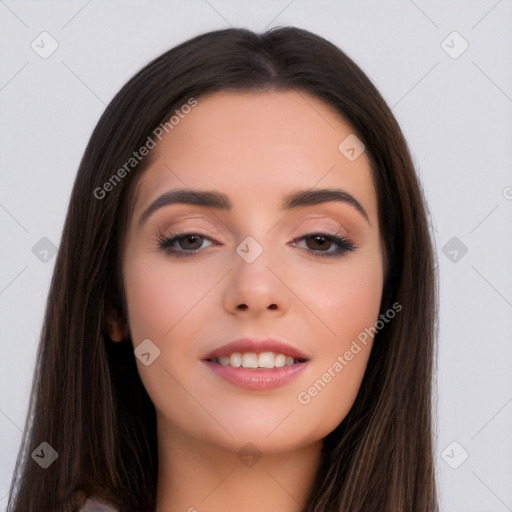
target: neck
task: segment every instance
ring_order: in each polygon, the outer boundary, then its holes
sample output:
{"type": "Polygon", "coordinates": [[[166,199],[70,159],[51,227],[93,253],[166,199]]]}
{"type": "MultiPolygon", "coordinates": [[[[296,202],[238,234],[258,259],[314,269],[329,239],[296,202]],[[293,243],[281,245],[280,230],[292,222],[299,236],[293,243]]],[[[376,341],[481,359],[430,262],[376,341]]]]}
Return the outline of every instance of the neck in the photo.
{"type": "Polygon", "coordinates": [[[229,512],[233,511],[256,512],[263,510],[278,510],[282,512],[300,512],[303,508],[318,469],[322,444],[321,440],[285,453],[262,453],[250,448],[236,452],[187,438],[174,432],[172,436],[159,436],[158,456],[159,462],[156,512],[229,512]]]}

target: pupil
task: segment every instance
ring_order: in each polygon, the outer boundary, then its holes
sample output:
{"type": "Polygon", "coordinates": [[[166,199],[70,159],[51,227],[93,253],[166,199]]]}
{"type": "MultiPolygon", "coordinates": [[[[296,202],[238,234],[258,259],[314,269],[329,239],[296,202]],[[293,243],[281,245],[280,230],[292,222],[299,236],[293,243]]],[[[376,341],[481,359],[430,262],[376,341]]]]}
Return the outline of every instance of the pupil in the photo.
{"type": "Polygon", "coordinates": [[[189,242],[192,240],[192,246],[193,244],[194,239],[199,240],[200,237],[193,235],[186,235],[185,239],[188,243],[189,242]]]}
{"type": "Polygon", "coordinates": [[[312,237],[315,241],[316,243],[320,245],[320,247],[324,246],[326,242],[325,238],[322,236],[317,235],[312,237]],[[319,241],[320,239],[320,243],[319,241]]]}

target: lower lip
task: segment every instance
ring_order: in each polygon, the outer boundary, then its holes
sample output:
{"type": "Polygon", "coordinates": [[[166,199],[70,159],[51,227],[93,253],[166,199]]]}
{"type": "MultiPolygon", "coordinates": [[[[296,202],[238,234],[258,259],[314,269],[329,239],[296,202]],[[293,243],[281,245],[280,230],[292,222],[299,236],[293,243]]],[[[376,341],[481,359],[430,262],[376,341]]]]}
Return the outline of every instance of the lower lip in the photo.
{"type": "Polygon", "coordinates": [[[269,369],[255,369],[239,367],[225,366],[203,359],[203,363],[217,375],[232,384],[245,389],[252,390],[270,390],[283,386],[299,376],[306,368],[307,362],[297,363],[292,365],[269,369]]]}

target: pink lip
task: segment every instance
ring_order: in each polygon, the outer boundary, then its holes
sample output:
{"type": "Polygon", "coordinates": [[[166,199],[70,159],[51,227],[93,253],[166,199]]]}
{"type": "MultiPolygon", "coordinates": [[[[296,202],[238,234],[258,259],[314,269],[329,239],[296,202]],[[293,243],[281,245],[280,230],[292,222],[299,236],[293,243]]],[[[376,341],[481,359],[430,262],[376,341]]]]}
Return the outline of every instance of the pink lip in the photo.
{"type": "Polygon", "coordinates": [[[300,374],[306,367],[308,363],[304,362],[278,368],[268,369],[259,369],[225,366],[207,360],[203,360],[204,364],[217,375],[230,383],[242,388],[250,390],[270,390],[285,385],[300,374]]]}
{"type": "Polygon", "coordinates": [[[236,352],[244,353],[245,352],[254,352],[258,353],[271,351],[281,353],[299,360],[308,360],[307,356],[297,349],[286,343],[281,341],[269,338],[260,340],[252,338],[242,338],[228,343],[218,348],[206,355],[203,359],[213,359],[222,356],[226,356],[236,352]]]}
{"type": "Polygon", "coordinates": [[[243,338],[226,344],[209,353],[202,361],[215,374],[232,384],[248,390],[270,390],[284,385],[300,375],[307,366],[308,359],[304,353],[284,342],[269,338],[260,340],[247,338],[243,338]],[[264,352],[276,352],[292,357],[300,362],[277,368],[261,369],[225,366],[210,361],[221,356],[227,356],[235,352],[245,353],[251,352],[259,353],[264,352]]]}

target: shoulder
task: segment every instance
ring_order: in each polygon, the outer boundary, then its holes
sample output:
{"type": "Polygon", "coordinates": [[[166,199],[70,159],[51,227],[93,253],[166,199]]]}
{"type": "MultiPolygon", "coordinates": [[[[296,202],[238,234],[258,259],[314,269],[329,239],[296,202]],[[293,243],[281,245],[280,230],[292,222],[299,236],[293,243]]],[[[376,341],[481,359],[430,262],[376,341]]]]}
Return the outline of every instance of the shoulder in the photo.
{"type": "Polygon", "coordinates": [[[121,512],[119,508],[116,507],[110,503],[99,498],[94,496],[86,496],[82,502],[76,512],[121,512]]]}

